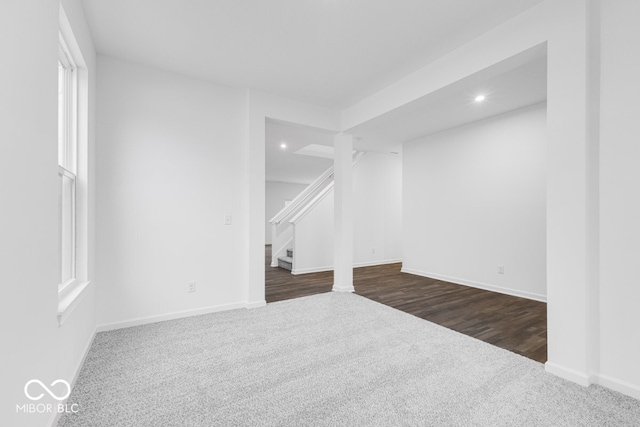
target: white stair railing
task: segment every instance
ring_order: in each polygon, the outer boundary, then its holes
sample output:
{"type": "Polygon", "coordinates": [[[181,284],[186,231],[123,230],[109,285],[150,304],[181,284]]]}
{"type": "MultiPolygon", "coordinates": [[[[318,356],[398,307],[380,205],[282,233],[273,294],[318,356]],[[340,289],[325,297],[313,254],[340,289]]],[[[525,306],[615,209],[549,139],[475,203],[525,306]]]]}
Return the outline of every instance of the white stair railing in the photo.
{"type": "MultiPolygon", "coordinates": [[[[285,207],[270,220],[272,237],[272,254],[271,267],[278,267],[278,257],[284,253],[293,240],[292,220],[301,218],[327,194],[334,184],[334,169],[332,165],[285,207]]],[[[353,156],[353,163],[354,167],[360,160],[364,154],[363,152],[355,152],[353,156]]]]}

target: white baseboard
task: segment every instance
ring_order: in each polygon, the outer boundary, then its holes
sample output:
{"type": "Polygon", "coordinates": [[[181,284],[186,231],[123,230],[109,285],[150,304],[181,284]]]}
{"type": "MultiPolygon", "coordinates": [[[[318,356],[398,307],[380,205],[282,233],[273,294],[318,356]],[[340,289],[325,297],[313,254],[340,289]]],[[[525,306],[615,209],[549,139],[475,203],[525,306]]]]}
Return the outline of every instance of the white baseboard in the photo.
{"type": "MultiPolygon", "coordinates": [[[[393,259],[391,260],[381,260],[365,262],[354,263],[353,268],[367,267],[372,266],[391,264],[403,262],[401,259],[393,259]]],[[[318,272],[333,271],[334,267],[332,266],[325,266],[323,267],[317,267],[302,269],[296,269],[292,270],[292,274],[296,275],[301,274],[315,273],[318,272]]]]}
{"type": "Polygon", "coordinates": [[[349,287],[343,287],[334,285],[332,289],[333,292],[347,292],[351,293],[355,292],[355,290],[353,286],[349,287]]]}
{"type": "Polygon", "coordinates": [[[260,301],[249,302],[245,304],[247,309],[251,309],[258,308],[266,306],[266,300],[262,300],[260,301]]]}
{"type": "Polygon", "coordinates": [[[77,381],[80,372],[84,364],[89,352],[92,345],[95,339],[97,331],[97,327],[93,332],[92,336],[85,347],[82,358],[80,360],[75,369],[75,372],[70,384],[73,389],[77,381]]]}
{"type": "Polygon", "coordinates": [[[390,260],[381,260],[365,262],[354,263],[352,267],[356,268],[374,266],[391,264],[400,263],[402,262],[402,259],[392,259],[390,260]]]}
{"type": "Polygon", "coordinates": [[[573,382],[586,387],[591,383],[590,376],[585,373],[561,366],[552,362],[547,361],[545,364],[545,370],[549,373],[559,377],[573,382]]]}
{"type": "MultiPolygon", "coordinates": [[[[91,347],[96,337],[97,329],[94,330],[83,351],[83,355],[74,369],[74,373],[69,384],[72,391],[75,386],[80,372],[85,362],[91,347]]],[[[57,426],[63,413],[59,412],[54,412],[54,416],[49,425],[53,427],[57,426]]],[[[68,399],[61,403],[67,404],[68,399]]]]}
{"type": "Polygon", "coordinates": [[[640,400],[640,386],[636,385],[605,375],[597,375],[594,382],[602,386],[626,395],[634,398],[640,400]]]}
{"type": "Polygon", "coordinates": [[[444,281],[485,290],[496,292],[518,297],[529,299],[546,303],[547,299],[545,295],[538,294],[524,291],[487,284],[433,273],[421,271],[403,267],[401,270],[402,272],[444,281]]]}
{"type": "Polygon", "coordinates": [[[333,271],[333,266],[326,266],[322,267],[317,267],[302,269],[292,269],[291,274],[295,275],[313,273],[329,271],[333,271]]]}
{"type": "Polygon", "coordinates": [[[97,331],[100,332],[136,326],[188,317],[241,308],[247,308],[249,304],[244,302],[225,304],[196,309],[174,312],[161,315],[150,316],[138,318],[126,321],[109,323],[100,325],[97,327],[97,331]]]}

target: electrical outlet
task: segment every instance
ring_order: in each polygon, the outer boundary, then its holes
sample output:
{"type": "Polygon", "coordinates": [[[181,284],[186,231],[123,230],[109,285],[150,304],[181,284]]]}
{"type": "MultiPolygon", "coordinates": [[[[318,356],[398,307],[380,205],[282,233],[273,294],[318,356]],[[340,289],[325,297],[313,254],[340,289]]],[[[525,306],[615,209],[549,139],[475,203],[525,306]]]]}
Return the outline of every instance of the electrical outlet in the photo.
{"type": "Polygon", "coordinates": [[[231,225],[232,223],[232,215],[231,215],[228,214],[224,216],[224,224],[227,225],[231,225]]]}
{"type": "Polygon", "coordinates": [[[504,274],[504,266],[500,265],[498,267],[498,274],[504,274]]]}
{"type": "Polygon", "coordinates": [[[371,250],[371,253],[374,254],[376,253],[376,249],[374,246],[371,250]]]}
{"type": "Polygon", "coordinates": [[[187,291],[188,293],[192,293],[196,292],[196,282],[189,282],[187,285],[187,291]]]}

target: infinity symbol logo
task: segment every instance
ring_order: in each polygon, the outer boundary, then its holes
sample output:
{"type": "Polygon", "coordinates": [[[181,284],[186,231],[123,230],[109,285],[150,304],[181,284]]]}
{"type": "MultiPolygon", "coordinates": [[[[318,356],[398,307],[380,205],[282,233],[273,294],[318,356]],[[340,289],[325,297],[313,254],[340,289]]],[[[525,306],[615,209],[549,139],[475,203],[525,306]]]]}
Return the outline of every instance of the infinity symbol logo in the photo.
{"type": "Polygon", "coordinates": [[[33,383],[39,384],[49,395],[55,399],[60,401],[64,400],[69,396],[71,392],[71,388],[68,382],[64,381],[66,380],[59,379],[53,382],[50,386],[53,387],[59,383],[61,383],[65,385],[67,389],[66,393],[62,396],[58,396],[54,393],[44,384],[40,380],[32,379],[25,384],[24,390],[25,396],[31,400],[40,400],[44,396],[44,392],[35,397],[30,395],[28,391],[28,387],[33,383]]]}

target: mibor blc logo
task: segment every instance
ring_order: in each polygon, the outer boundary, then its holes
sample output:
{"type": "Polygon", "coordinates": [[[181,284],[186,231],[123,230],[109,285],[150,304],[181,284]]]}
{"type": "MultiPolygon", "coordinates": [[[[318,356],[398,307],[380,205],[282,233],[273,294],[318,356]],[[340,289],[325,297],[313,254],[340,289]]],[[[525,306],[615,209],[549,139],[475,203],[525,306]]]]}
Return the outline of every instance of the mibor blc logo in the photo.
{"type": "MultiPolygon", "coordinates": [[[[60,402],[65,400],[71,395],[71,387],[69,383],[62,379],[57,379],[48,386],[38,379],[32,379],[25,384],[24,389],[24,393],[27,398],[32,401],[38,401],[45,397],[45,394],[60,402]]],[[[22,405],[16,404],[16,412],[23,413],[75,413],[79,411],[79,404],[57,403],[58,404],[45,403],[26,403],[22,405]]]]}
{"type": "Polygon", "coordinates": [[[31,400],[36,401],[41,399],[44,395],[44,393],[41,393],[35,397],[30,394],[29,390],[29,386],[34,383],[37,384],[52,397],[57,400],[61,401],[66,399],[70,394],[71,388],[68,382],[64,380],[60,379],[53,382],[50,386],[53,387],[60,383],[64,384],[66,390],[64,394],[60,396],[56,395],[55,393],[39,380],[35,379],[32,379],[25,384],[24,391],[26,397],[31,400]]]}

